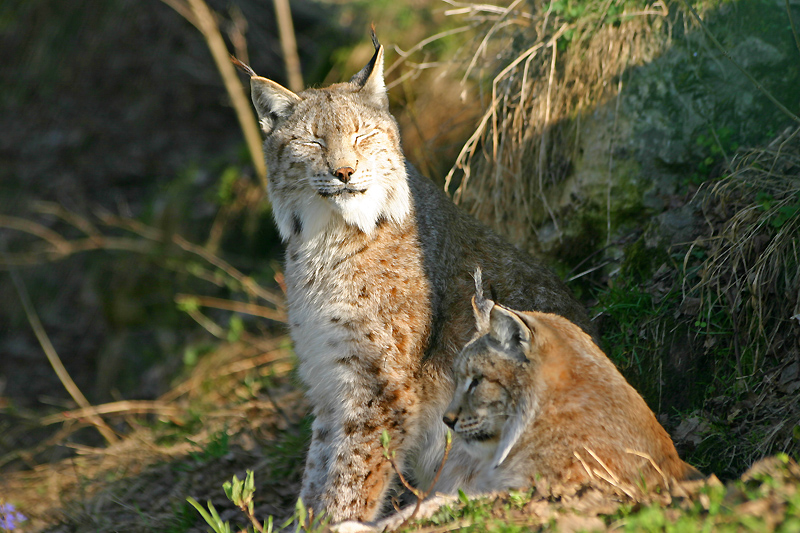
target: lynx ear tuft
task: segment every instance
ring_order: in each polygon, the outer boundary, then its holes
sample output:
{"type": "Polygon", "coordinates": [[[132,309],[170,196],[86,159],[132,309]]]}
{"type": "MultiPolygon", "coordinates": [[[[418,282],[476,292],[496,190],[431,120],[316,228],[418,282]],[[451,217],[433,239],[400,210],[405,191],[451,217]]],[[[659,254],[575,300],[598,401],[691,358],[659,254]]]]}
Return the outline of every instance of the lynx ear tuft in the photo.
{"type": "Polygon", "coordinates": [[[521,362],[528,362],[527,354],[530,350],[533,337],[531,329],[526,324],[517,314],[512,311],[501,306],[496,305],[490,310],[489,325],[489,335],[501,344],[505,353],[521,362]]]}
{"type": "Polygon", "coordinates": [[[356,86],[358,93],[365,97],[368,102],[378,108],[384,110],[388,110],[389,103],[383,75],[384,63],[384,48],[378,41],[373,29],[372,38],[375,52],[369,63],[360,71],[351,78],[350,83],[356,86]]]}
{"type": "Polygon", "coordinates": [[[258,76],[252,76],[251,81],[251,95],[254,106],[257,112],[262,131],[266,134],[269,134],[277,120],[290,115],[295,105],[301,101],[300,97],[291,91],[272,81],[258,76]]]}
{"type": "Polygon", "coordinates": [[[234,56],[230,54],[230,58],[233,64],[243,72],[252,78],[257,76],[256,74],[250,66],[244,63],[234,56]]]}
{"type": "Polygon", "coordinates": [[[478,332],[483,334],[489,331],[489,323],[490,313],[495,304],[492,300],[485,298],[483,293],[482,272],[481,268],[477,267],[474,275],[475,285],[475,294],[472,299],[472,303],[474,315],[478,332]]]}

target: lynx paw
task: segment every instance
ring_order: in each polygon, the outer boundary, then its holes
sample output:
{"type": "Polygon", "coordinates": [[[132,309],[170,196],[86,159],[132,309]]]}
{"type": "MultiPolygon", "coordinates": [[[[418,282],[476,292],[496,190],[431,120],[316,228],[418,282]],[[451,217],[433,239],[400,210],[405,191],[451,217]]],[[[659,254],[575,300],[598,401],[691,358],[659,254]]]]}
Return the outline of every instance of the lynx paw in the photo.
{"type": "Polygon", "coordinates": [[[332,532],[341,533],[374,533],[382,530],[373,525],[356,521],[345,521],[332,525],[330,529],[332,532]]]}

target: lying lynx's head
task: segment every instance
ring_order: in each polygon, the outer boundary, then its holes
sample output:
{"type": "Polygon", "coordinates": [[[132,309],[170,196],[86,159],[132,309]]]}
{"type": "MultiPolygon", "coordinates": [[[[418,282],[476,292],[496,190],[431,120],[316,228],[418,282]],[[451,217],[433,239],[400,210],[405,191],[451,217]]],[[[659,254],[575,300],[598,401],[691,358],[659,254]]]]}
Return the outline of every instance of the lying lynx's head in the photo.
{"type": "Polygon", "coordinates": [[[482,297],[481,274],[479,269],[476,275],[477,292],[472,301],[478,332],[471,342],[466,345],[456,359],[454,369],[456,384],[454,397],[442,420],[465,442],[468,451],[477,457],[491,458],[495,468],[503,462],[536,412],[537,404],[531,381],[531,374],[537,363],[534,353],[537,343],[525,321],[528,318],[482,297]]]}
{"type": "Polygon", "coordinates": [[[368,65],[347,82],[319,89],[310,89],[296,94],[272,81],[255,75],[250,70],[252,97],[262,129],[266,135],[264,150],[269,173],[268,187],[278,228],[284,241],[297,234],[309,238],[337,224],[353,225],[370,235],[381,221],[402,222],[410,213],[410,193],[406,179],[405,161],[401,150],[398,128],[388,109],[388,99],[383,76],[384,49],[373,36],[376,51],[368,65]]]}

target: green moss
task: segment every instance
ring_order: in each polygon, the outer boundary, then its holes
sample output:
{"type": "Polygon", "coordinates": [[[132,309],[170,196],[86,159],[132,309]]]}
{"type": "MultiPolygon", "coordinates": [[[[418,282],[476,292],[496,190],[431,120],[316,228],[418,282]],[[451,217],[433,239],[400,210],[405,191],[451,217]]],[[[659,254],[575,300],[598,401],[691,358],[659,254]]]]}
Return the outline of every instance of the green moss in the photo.
{"type": "Polygon", "coordinates": [[[639,282],[651,279],[657,268],[664,264],[669,262],[669,256],[665,249],[661,248],[648,248],[645,243],[644,239],[640,238],[626,247],[624,250],[624,257],[620,269],[620,276],[624,279],[631,281],[639,282]]]}

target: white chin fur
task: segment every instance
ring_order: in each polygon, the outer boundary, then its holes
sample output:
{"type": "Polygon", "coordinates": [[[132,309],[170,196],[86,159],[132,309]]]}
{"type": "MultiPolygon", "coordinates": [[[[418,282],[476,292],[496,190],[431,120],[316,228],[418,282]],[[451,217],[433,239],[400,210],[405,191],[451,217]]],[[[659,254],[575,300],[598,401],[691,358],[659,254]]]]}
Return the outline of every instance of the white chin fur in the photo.
{"type": "Polygon", "coordinates": [[[404,178],[391,193],[381,186],[374,184],[365,192],[360,194],[348,194],[325,198],[316,194],[291,202],[284,202],[273,197],[273,211],[282,240],[287,241],[293,235],[295,223],[293,219],[297,215],[302,226],[302,236],[305,241],[322,233],[338,222],[357,227],[369,236],[375,231],[379,218],[384,217],[390,222],[402,223],[411,211],[411,197],[407,183],[404,178]]]}
{"type": "Polygon", "coordinates": [[[383,216],[394,222],[402,222],[408,214],[410,210],[408,198],[408,194],[403,195],[407,201],[401,202],[387,198],[387,191],[381,187],[372,186],[365,193],[352,195],[341,195],[333,198],[332,203],[336,205],[345,223],[357,227],[363,232],[369,235],[375,230],[379,219],[383,216]]]}

